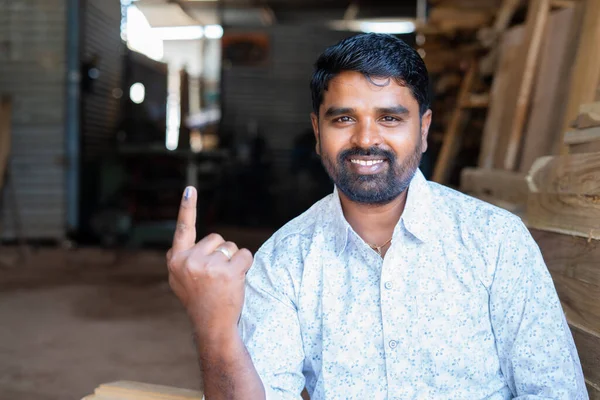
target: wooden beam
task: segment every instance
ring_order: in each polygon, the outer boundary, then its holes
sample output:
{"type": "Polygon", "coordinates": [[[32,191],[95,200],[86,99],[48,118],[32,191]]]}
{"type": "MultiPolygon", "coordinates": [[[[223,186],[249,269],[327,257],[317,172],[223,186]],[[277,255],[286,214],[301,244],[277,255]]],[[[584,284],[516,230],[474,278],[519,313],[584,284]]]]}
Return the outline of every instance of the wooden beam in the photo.
{"type": "Polygon", "coordinates": [[[508,111],[501,123],[501,133],[496,160],[496,167],[508,170],[514,170],[517,166],[519,153],[525,126],[527,113],[529,107],[536,69],[542,44],[544,34],[550,11],[550,0],[532,0],[529,6],[525,27],[525,39],[520,49],[516,62],[512,67],[513,72],[510,79],[508,99],[509,103],[508,111]]]}
{"type": "Polygon", "coordinates": [[[526,204],[528,199],[529,191],[525,174],[510,171],[481,169],[473,168],[464,168],[461,174],[460,190],[468,194],[478,197],[482,196],[494,198],[506,202],[516,204],[526,204]]]}
{"type": "Polygon", "coordinates": [[[592,239],[600,240],[600,195],[545,193],[530,193],[527,208],[527,217],[528,225],[532,228],[592,239]]]}
{"type": "Polygon", "coordinates": [[[600,127],[594,127],[590,128],[569,131],[565,133],[564,138],[564,144],[578,144],[591,142],[600,140],[600,127]]]}
{"type": "Polygon", "coordinates": [[[600,141],[596,141],[594,142],[590,142],[578,144],[571,144],[568,146],[570,155],[571,154],[575,154],[590,153],[600,152],[600,141]]]}
{"type": "Polygon", "coordinates": [[[499,47],[499,60],[492,84],[490,96],[490,105],[486,119],[483,134],[481,147],[478,164],[480,168],[490,169],[494,167],[494,157],[501,134],[501,123],[509,105],[508,98],[508,94],[512,70],[512,65],[516,62],[525,31],[524,26],[516,26],[506,31],[502,36],[499,47]]]}
{"type": "Polygon", "coordinates": [[[566,100],[569,89],[569,83],[564,76],[569,76],[577,49],[573,45],[576,39],[580,26],[581,19],[580,10],[571,8],[552,12],[548,21],[539,58],[539,65],[536,74],[530,108],[525,129],[522,147],[522,153],[518,161],[518,170],[526,173],[538,157],[552,154],[555,142],[560,138],[566,100]]]}
{"type": "Polygon", "coordinates": [[[463,124],[465,117],[465,112],[462,105],[467,102],[474,83],[477,71],[477,61],[471,60],[467,71],[459,91],[455,109],[454,110],[449,124],[444,136],[441,150],[436,162],[433,175],[432,180],[441,184],[445,184],[451,172],[453,165],[453,161],[456,157],[458,153],[462,139],[463,124]]]}
{"type": "MultiPolygon", "coordinates": [[[[548,156],[539,158],[534,164],[526,178],[528,185],[530,191],[536,193],[547,193],[593,195],[600,195],[600,151],[599,153],[579,154],[574,154],[562,156],[548,156]]],[[[600,227],[600,220],[597,225],[600,227]]]]}
{"type": "MultiPolygon", "coordinates": [[[[600,81],[600,33],[600,1],[596,0],[584,0],[584,13],[582,25],[577,48],[577,53],[570,79],[570,92],[569,92],[562,132],[565,133],[568,129],[571,121],[577,117],[579,106],[584,103],[591,103],[595,101],[597,88],[600,81]]],[[[559,152],[564,154],[568,152],[568,148],[564,143],[563,137],[561,137],[554,146],[559,152]]]]}
{"type": "Polygon", "coordinates": [[[573,127],[578,129],[582,129],[596,127],[600,127],[600,102],[593,102],[595,103],[581,104],[579,110],[579,114],[574,122],[573,127]]]}

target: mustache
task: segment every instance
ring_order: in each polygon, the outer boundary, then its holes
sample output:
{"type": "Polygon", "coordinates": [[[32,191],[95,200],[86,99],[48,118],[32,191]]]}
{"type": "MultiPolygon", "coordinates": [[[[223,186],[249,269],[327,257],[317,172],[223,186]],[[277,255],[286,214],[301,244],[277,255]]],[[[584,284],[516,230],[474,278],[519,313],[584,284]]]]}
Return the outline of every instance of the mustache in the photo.
{"type": "Polygon", "coordinates": [[[378,156],[383,157],[387,159],[392,163],[396,161],[396,155],[392,151],[384,149],[374,146],[365,149],[356,147],[349,149],[345,150],[339,153],[338,157],[338,161],[342,162],[346,159],[352,156],[378,156]]]}

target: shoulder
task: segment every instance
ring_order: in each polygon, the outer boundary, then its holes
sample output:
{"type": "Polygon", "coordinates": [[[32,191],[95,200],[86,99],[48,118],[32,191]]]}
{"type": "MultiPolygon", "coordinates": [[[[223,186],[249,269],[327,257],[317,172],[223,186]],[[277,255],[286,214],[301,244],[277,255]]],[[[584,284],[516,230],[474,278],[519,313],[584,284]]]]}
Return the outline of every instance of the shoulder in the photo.
{"type": "Polygon", "coordinates": [[[432,182],[428,182],[432,195],[434,206],[441,215],[441,220],[445,222],[449,223],[463,231],[478,231],[484,234],[496,237],[498,233],[503,232],[507,233],[513,231],[517,228],[524,226],[520,218],[514,214],[506,210],[442,185],[432,182]]]}

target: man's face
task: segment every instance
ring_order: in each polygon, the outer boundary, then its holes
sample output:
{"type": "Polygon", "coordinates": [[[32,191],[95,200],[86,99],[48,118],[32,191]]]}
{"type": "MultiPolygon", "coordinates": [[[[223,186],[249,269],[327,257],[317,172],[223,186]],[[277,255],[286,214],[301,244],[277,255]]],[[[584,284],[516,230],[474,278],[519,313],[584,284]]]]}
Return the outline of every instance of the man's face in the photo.
{"type": "Polygon", "coordinates": [[[419,105],[409,89],[396,83],[394,79],[370,77],[370,80],[358,72],[344,71],[331,80],[320,107],[319,116],[311,115],[313,126],[317,140],[317,150],[329,175],[341,192],[352,201],[365,204],[385,204],[395,199],[407,188],[419,164],[422,154],[427,148],[427,135],[431,119],[431,110],[426,111],[421,120],[419,113],[419,105]]]}

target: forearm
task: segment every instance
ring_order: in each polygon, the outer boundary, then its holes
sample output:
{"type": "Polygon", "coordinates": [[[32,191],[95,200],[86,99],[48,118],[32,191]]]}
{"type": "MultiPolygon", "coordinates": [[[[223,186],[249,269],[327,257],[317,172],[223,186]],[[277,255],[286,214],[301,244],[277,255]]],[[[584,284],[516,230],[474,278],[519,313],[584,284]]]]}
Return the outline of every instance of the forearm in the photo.
{"type": "Polygon", "coordinates": [[[196,337],[197,348],[203,380],[204,393],[206,400],[219,400],[223,399],[232,400],[260,400],[265,399],[265,391],[261,380],[253,364],[249,354],[236,330],[226,335],[217,335],[217,337],[196,337]]]}

